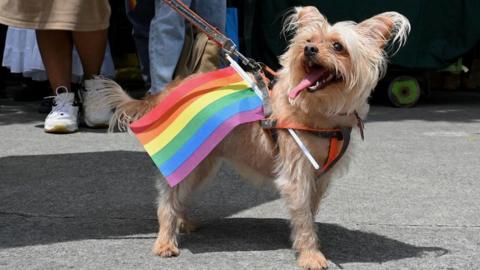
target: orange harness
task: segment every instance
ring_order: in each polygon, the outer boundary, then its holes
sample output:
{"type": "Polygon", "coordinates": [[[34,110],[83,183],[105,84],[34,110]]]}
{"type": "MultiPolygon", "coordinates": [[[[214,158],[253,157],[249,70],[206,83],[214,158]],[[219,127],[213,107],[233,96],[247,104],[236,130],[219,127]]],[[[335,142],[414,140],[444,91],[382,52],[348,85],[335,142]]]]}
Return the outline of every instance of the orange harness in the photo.
{"type": "MultiPolygon", "coordinates": [[[[351,133],[352,127],[335,128],[315,129],[298,123],[282,120],[268,118],[260,121],[262,128],[270,130],[270,134],[273,140],[276,141],[278,136],[275,129],[289,129],[305,131],[322,138],[329,139],[329,150],[328,155],[321,168],[316,171],[317,177],[321,176],[334,166],[339,161],[346,151],[350,142],[351,133]]],[[[270,97],[273,93],[272,91],[277,76],[276,72],[264,64],[261,64],[262,70],[261,74],[262,80],[268,86],[270,97]]],[[[364,125],[363,121],[359,116],[357,112],[354,112],[362,140],[364,139],[364,125]]]]}
{"type": "MultiPolygon", "coordinates": [[[[321,168],[315,172],[317,177],[322,175],[332,168],[341,158],[347,150],[350,140],[352,127],[335,128],[315,129],[298,123],[273,119],[265,119],[260,122],[262,128],[269,130],[273,140],[276,141],[278,136],[275,131],[277,129],[290,129],[304,131],[319,137],[324,138],[329,140],[329,148],[328,155],[321,168]]],[[[364,127],[363,122],[355,111],[355,115],[362,139],[363,141],[363,129],[364,127]]]]}

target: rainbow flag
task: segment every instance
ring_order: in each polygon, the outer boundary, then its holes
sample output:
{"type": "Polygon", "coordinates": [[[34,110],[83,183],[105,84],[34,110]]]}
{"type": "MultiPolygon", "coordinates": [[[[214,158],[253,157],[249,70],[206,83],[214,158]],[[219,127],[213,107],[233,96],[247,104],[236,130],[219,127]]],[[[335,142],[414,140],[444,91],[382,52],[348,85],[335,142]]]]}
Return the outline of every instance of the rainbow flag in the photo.
{"type": "Polygon", "coordinates": [[[183,82],[173,89],[154,109],[129,126],[168,182],[170,186],[174,186],[184,179],[226,136],[233,128],[243,123],[256,121],[264,118],[262,102],[249,85],[233,68],[229,67],[200,75],[183,82]]]}

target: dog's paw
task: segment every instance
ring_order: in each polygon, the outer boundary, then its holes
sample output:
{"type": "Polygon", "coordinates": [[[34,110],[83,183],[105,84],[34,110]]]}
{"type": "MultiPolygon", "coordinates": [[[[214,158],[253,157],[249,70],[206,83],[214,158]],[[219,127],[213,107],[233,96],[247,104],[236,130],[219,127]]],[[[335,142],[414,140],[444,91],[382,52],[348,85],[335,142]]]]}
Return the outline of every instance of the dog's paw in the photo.
{"type": "Polygon", "coordinates": [[[180,253],[179,249],[172,243],[162,243],[164,244],[155,243],[155,244],[152,250],[154,254],[159,256],[162,257],[174,257],[179,255],[180,253]]]}
{"type": "Polygon", "coordinates": [[[304,269],[313,270],[318,270],[327,269],[328,267],[327,259],[325,257],[319,250],[304,250],[300,252],[298,260],[298,265],[304,269]]]}
{"type": "Polygon", "coordinates": [[[180,233],[185,234],[189,234],[196,231],[200,228],[200,224],[199,222],[185,219],[181,218],[183,219],[179,219],[178,222],[177,227],[180,233]]]}

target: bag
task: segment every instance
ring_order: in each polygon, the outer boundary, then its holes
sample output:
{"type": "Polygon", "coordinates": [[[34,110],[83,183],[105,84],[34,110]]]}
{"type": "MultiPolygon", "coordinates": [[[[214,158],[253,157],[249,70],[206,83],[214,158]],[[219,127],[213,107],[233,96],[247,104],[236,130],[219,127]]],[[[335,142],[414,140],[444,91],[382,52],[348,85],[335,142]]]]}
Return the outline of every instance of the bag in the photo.
{"type": "Polygon", "coordinates": [[[202,32],[196,31],[189,25],[186,29],[185,40],[181,55],[176,67],[174,75],[175,80],[184,78],[195,73],[204,73],[218,69],[220,65],[220,57],[221,49],[216,43],[209,39],[207,35],[202,32]]]}

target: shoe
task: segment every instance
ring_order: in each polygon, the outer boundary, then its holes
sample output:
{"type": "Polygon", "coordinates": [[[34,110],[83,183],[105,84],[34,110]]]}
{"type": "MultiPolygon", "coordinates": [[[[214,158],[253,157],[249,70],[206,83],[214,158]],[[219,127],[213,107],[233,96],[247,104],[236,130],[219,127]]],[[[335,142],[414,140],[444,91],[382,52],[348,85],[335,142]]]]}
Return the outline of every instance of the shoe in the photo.
{"type": "Polygon", "coordinates": [[[51,112],[47,116],[45,121],[44,128],[45,132],[50,133],[70,133],[74,132],[78,130],[78,117],[79,107],[75,100],[75,93],[69,92],[67,88],[63,86],[61,86],[56,89],[56,95],[53,100],[53,104],[51,112]]]}
{"type": "Polygon", "coordinates": [[[100,104],[97,102],[101,95],[98,90],[103,88],[102,80],[97,78],[86,80],[84,82],[84,88],[79,91],[82,102],[83,112],[83,119],[86,125],[90,127],[108,127],[108,125],[113,113],[112,109],[104,104],[100,104]]]}

